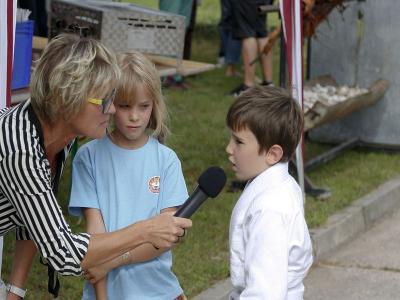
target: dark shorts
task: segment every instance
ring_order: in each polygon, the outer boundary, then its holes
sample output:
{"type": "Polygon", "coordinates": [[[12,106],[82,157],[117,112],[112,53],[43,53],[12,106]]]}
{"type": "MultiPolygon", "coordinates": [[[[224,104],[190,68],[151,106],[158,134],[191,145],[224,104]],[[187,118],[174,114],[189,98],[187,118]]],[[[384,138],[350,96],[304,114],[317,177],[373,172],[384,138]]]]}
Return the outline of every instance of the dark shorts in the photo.
{"type": "Polygon", "coordinates": [[[267,37],[268,34],[266,26],[266,14],[259,14],[258,10],[258,6],[270,4],[273,1],[269,0],[231,0],[232,5],[233,9],[233,20],[232,24],[233,36],[236,39],[241,39],[250,37],[261,38],[267,37]]]}

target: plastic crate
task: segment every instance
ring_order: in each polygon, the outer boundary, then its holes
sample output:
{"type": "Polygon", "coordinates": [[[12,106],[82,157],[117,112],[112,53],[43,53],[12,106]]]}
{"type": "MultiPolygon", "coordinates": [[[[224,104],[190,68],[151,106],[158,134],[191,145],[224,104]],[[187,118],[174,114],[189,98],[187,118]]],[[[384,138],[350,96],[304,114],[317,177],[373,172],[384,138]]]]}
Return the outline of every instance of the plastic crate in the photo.
{"type": "Polygon", "coordinates": [[[16,24],[15,45],[14,49],[14,53],[13,66],[11,88],[13,90],[29,86],[30,80],[32,60],[32,44],[34,23],[33,21],[17,22],[16,24]]]}
{"type": "Polygon", "coordinates": [[[141,52],[172,57],[182,60],[185,34],[185,18],[179,15],[146,8],[127,3],[119,3],[83,0],[78,1],[72,0],[54,0],[51,2],[50,31],[50,37],[53,37],[62,32],[68,32],[73,27],[77,27],[81,28],[81,34],[88,36],[92,36],[100,40],[107,46],[118,52],[126,52],[130,50],[137,50],[141,52]]]}

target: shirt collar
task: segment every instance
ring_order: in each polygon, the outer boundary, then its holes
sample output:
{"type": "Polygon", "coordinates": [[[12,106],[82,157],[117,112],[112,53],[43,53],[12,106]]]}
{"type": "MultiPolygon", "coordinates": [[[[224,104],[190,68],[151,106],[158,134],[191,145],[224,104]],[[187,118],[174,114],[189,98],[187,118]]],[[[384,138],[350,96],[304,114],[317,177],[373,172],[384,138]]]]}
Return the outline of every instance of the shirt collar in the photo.
{"type": "Polygon", "coordinates": [[[35,112],[31,103],[31,101],[29,98],[24,105],[25,106],[27,107],[27,111],[29,120],[33,123],[35,127],[39,138],[39,142],[43,150],[45,149],[44,141],[43,130],[40,121],[35,112]]]}
{"type": "MultiPolygon", "coordinates": [[[[45,147],[43,131],[40,121],[35,112],[29,98],[24,105],[27,109],[28,119],[32,122],[36,129],[39,140],[39,143],[43,150],[43,153],[45,153],[45,147]]],[[[57,155],[57,160],[56,171],[53,180],[53,184],[52,189],[54,194],[57,195],[58,193],[58,188],[61,175],[65,160],[69,151],[70,146],[67,146],[61,151],[57,155]]],[[[71,145],[72,147],[72,142],[71,145]]]]}
{"type": "Polygon", "coordinates": [[[273,187],[277,185],[287,179],[289,175],[288,170],[288,162],[282,162],[274,165],[270,167],[264,171],[252,180],[247,183],[246,188],[256,188],[261,187],[264,189],[268,187],[269,188],[273,187]]]}

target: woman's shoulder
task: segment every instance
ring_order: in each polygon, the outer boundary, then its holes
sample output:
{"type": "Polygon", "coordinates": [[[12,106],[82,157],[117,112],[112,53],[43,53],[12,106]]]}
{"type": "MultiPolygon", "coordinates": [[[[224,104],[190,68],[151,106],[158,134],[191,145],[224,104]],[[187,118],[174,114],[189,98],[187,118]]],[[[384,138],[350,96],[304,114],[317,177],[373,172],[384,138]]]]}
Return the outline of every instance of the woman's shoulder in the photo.
{"type": "Polygon", "coordinates": [[[9,108],[0,109],[0,132],[8,132],[13,134],[7,134],[0,140],[0,144],[7,145],[7,147],[0,147],[9,154],[18,152],[21,150],[25,152],[33,153],[37,154],[38,150],[40,155],[43,151],[42,146],[42,138],[41,129],[31,116],[33,115],[29,111],[30,102],[29,100],[9,108]]]}
{"type": "Polygon", "coordinates": [[[1,108],[0,111],[0,117],[1,119],[3,115],[6,115],[4,114],[10,110],[10,108],[4,107],[6,108],[1,108]]]}
{"type": "Polygon", "coordinates": [[[12,107],[10,107],[0,108],[0,120],[3,120],[7,118],[11,118],[14,120],[21,120],[25,121],[21,124],[16,124],[16,121],[11,123],[19,128],[23,127],[23,125],[27,125],[26,119],[28,118],[28,108],[30,105],[30,99],[19,104],[12,107]]]}

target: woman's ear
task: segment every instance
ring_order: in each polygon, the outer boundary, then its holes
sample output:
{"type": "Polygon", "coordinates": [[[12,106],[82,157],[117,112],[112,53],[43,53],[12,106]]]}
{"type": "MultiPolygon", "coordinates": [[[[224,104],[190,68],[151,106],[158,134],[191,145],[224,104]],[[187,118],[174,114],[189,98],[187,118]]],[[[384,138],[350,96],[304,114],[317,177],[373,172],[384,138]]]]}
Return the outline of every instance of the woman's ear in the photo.
{"type": "Polygon", "coordinates": [[[283,155],[283,151],[282,147],[276,144],[274,144],[274,145],[270,147],[266,156],[266,160],[267,164],[271,166],[279,162],[281,159],[283,155]]]}

